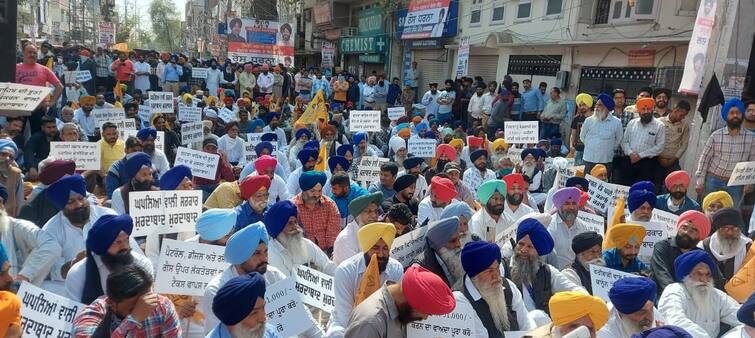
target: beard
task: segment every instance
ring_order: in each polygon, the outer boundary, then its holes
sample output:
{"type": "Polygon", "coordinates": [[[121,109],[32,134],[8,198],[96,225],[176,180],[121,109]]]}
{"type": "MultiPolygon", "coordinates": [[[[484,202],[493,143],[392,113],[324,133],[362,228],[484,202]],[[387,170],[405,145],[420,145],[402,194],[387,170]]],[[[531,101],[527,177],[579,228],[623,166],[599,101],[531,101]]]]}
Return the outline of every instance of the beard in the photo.
{"type": "Polygon", "coordinates": [[[518,285],[524,284],[527,285],[531,285],[534,280],[536,275],[540,268],[539,257],[536,256],[532,257],[522,257],[519,253],[515,253],[512,257],[512,261],[513,265],[511,271],[511,279],[518,285]]]}
{"type": "Polygon", "coordinates": [[[694,305],[698,310],[700,312],[701,318],[717,318],[718,314],[714,309],[711,303],[710,295],[713,291],[714,287],[712,282],[698,282],[693,280],[688,276],[683,279],[683,284],[691,298],[694,305]]]}
{"type": "Polygon", "coordinates": [[[451,276],[450,284],[453,286],[453,289],[458,289],[461,285],[465,272],[461,263],[460,257],[461,249],[454,249],[452,250],[445,247],[441,247],[437,252],[443,262],[446,266],[448,271],[451,276]]]}
{"type": "Polygon", "coordinates": [[[309,263],[309,259],[305,245],[303,237],[303,233],[301,229],[298,229],[296,233],[292,234],[289,234],[282,232],[278,235],[278,240],[283,247],[290,253],[290,255],[296,264],[304,264],[309,263]]]}
{"type": "Polygon", "coordinates": [[[724,237],[719,234],[718,239],[720,246],[720,251],[726,255],[731,254],[740,249],[739,241],[740,241],[738,237],[728,238],[730,237],[724,237]]]}
{"type": "Polygon", "coordinates": [[[244,323],[240,323],[229,328],[229,331],[234,338],[263,338],[265,331],[265,327],[264,323],[259,323],[252,327],[248,327],[243,324],[244,323]]]}
{"type": "Polygon", "coordinates": [[[632,335],[636,333],[640,333],[651,328],[653,324],[653,322],[646,319],[643,319],[638,322],[631,319],[620,316],[620,321],[625,333],[629,335],[632,335]]]}
{"type": "Polygon", "coordinates": [[[148,154],[153,154],[155,150],[155,145],[153,144],[143,145],[143,152],[147,153],[148,154]]]}
{"type": "Polygon", "coordinates": [[[147,191],[151,190],[152,182],[150,181],[139,181],[135,179],[132,182],[133,191],[147,191]]]}
{"type": "Polygon", "coordinates": [[[436,167],[436,171],[439,172],[443,172],[444,170],[445,165],[451,161],[445,160],[437,160],[436,167]]]}
{"type": "Polygon", "coordinates": [[[488,213],[489,214],[493,216],[499,216],[503,213],[504,209],[504,204],[502,203],[499,205],[492,205],[489,201],[485,206],[485,208],[488,213]]]}
{"type": "Polygon", "coordinates": [[[523,175],[531,178],[533,175],[536,168],[536,164],[534,163],[524,162],[522,165],[522,173],[523,175]]]}
{"type": "Polygon", "coordinates": [[[88,204],[70,211],[64,211],[64,215],[68,218],[71,223],[76,224],[85,223],[89,221],[90,213],[90,209],[88,204]]]}
{"type": "Polygon", "coordinates": [[[134,260],[130,249],[125,249],[120,251],[114,255],[107,254],[100,256],[103,263],[111,272],[119,268],[132,264],[134,260]]]}
{"type": "Polygon", "coordinates": [[[10,225],[10,220],[5,210],[0,210],[0,234],[4,233],[9,229],[10,225]]]}
{"type": "Polygon", "coordinates": [[[523,194],[521,193],[515,193],[513,194],[507,194],[506,197],[507,202],[511,205],[516,206],[520,205],[522,202],[523,198],[523,194]]]}
{"type": "Polygon", "coordinates": [[[400,192],[399,193],[404,200],[408,201],[412,199],[414,194],[414,192],[409,191],[405,190],[400,192]]]}
{"type": "Polygon", "coordinates": [[[507,306],[503,289],[500,282],[493,285],[485,283],[478,283],[473,279],[473,284],[478,290],[482,298],[488,306],[495,326],[500,332],[509,331],[510,325],[507,306]]]}
{"type": "Polygon", "coordinates": [[[647,114],[643,115],[640,116],[640,120],[643,125],[648,124],[653,118],[652,112],[651,114],[647,114]]]}
{"type": "Polygon", "coordinates": [[[462,249],[463,248],[465,244],[470,242],[473,240],[472,235],[470,231],[465,231],[467,232],[459,233],[459,238],[462,249]]]}
{"type": "Polygon", "coordinates": [[[404,326],[410,323],[416,321],[424,319],[414,315],[411,306],[407,303],[400,305],[397,304],[398,314],[398,318],[400,322],[404,326]]]}
{"type": "Polygon", "coordinates": [[[558,211],[558,214],[563,221],[566,222],[572,222],[576,220],[578,213],[577,211],[558,211]]]}
{"type": "Polygon", "coordinates": [[[607,116],[608,115],[608,111],[603,112],[603,111],[596,109],[594,112],[595,116],[600,120],[604,120],[607,116]]]}
{"type": "Polygon", "coordinates": [[[487,162],[481,162],[479,163],[475,162],[474,165],[478,170],[483,172],[486,171],[487,167],[487,162]]]}
{"type": "Polygon", "coordinates": [[[736,119],[731,120],[727,120],[727,127],[730,129],[738,129],[740,128],[742,123],[742,119],[734,118],[736,119]]]}
{"type": "MultiPolygon", "coordinates": [[[[378,261],[378,265],[379,271],[381,274],[386,270],[389,258],[385,258],[377,257],[378,261]]],[[[365,252],[364,254],[365,258],[365,266],[369,265],[371,258],[369,254],[365,252]]]]}
{"type": "Polygon", "coordinates": [[[598,257],[591,260],[587,260],[587,261],[581,259],[577,259],[584,269],[585,268],[589,273],[590,269],[589,265],[604,266],[605,266],[605,261],[601,258],[603,257],[598,257]]]}
{"type": "Polygon", "coordinates": [[[692,248],[696,246],[698,242],[697,240],[693,240],[690,236],[677,234],[675,238],[676,243],[679,248],[687,250],[692,248]]]}
{"type": "Polygon", "coordinates": [[[683,199],[686,195],[686,191],[677,191],[675,192],[671,192],[670,195],[674,198],[672,199],[678,200],[683,199]]]}

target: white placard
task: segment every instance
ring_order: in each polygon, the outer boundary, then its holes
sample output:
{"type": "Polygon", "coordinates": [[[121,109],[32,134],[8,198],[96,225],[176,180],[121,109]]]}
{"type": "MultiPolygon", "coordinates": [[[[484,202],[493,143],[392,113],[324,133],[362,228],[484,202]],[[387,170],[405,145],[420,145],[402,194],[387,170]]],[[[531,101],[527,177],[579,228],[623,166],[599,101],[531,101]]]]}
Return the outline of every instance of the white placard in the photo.
{"type": "Polygon", "coordinates": [[[92,75],[90,71],[88,70],[80,70],[76,72],[76,81],[80,83],[86,82],[91,80],[92,79],[92,75]]]}
{"type": "Polygon", "coordinates": [[[564,188],[566,185],[566,181],[570,178],[576,176],[576,170],[572,167],[568,167],[570,168],[558,169],[555,181],[557,184],[558,188],[564,188]]]}
{"type": "Polygon", "coordinates": [[[186,122],[202,122],[202,108],[198,107],[193,107],[183,105],[179,105],[179,113],[178,115],[179,121],[186,122]]]}
{"type": "Polygon", "coordinates": [[[98,108],[91,110],[94,117],[96,125],[100,125],[105,122],[109,121],[113,121],[122,120],[126,119],[126,115],[123,108],[98,108]]]}
{"type": "Polygon", "coordinates": [[[659,223],[664,225],[667,236],[672,237],[676,235],[677,229],[677,224],[679,217],[678,215],[658,209],[654,209],[652,213],[651,221],[654,222],[659,223]]]}
{"type": "Polygon", "coordinates": [[[20,286],[17,295],[21,303],[21,325],[22,337],[68,337],[70,332],[72,332],[72,323],[76,315],[83,309],[85,305],[40,288],[30,283],[23,281],[20,286]]]}
{"type": "Polygon", "coordinates": [[[309,319],[301,298],[295,288],[295,280],[292,278],[288,278],[267,287],[265,294],[265,310],[267,318],[267,323],[273,327],[281,337],[288,337],[297,336],[311,327],[312,323],[309,319]]]}
{"type": "Polygon", "coordinates": [[[380,122],[381,116],[381,112],[376,110],[352,110],[349,115],[349,130],[354,133],[361,131],[372,132],[377,132],[381,131],[381,126],[380,122]]]}
{"type": "Polygon", "coordinates": [[[150,127],[150,123],[151,111],[149,106],[143,105],[139,105],[138,108],[137,115],[141,121],[141,124],[140,129],[142,128],[146,128],[150,127]]]}
{"type": "Polygon", "coordinates": [[[26,85],[13,83],[0,83],[0,114],[7,117],[20,116],[28,116],[44,100],[46,96],[50,94],[51,89],[47,87],[26,85]]]}
{"type": "Polygon", "coordinates": [[[102,127],[104,123],[110,122],[114,124],[115,124],[116,127],[118,131],[125,130],[136,130],[137,126],[136,125],[136,120],[132,118],[130,119],[126,118],[126,119],[107,121],[101,121],[98,125],[99,128],[101,132],[102,131],[102,127]]]}
{"type": "Polygon", "coordinates": [[[174,113],[174,109],[173,92],[161,92],[149,91],[149,106],[151,114],[158,113],[174,113]]]}
{"type": "MultiPolygon", "coordinates": [[[[244,152],[246,163],[254,162],[257,158],[256,149],[256,145],[260,142],[258,139],[257,143],[245,142],[244,145],[244,152]]],[[[277,158],[277,142],[272,142],[272,152],[268,155],[277,158]]]]}
{"type": "Polygon", "coordinates": [[[129,193],[129,214],[133,219],[134,226],[131,236],[136,237],[157,234],[184,232],[194,232],[197,217],[202,213],[202,190],[168,190],[166,191],[133,191],[129,193]]]}
{"type": "Polygon", "coordinates": [[[192,70],[192,78],[206,79],[207,77],[208,68],[203,68],[193,67],[192,70]]]}
{"type": "Polygon", "coordinates": [[[605,218],[599,215],[593,214],[588,212],[580,211],[579,210],[577,218],[583,222],[587,227],[591,231],[593,231],[603,236],[605,235],[604,226],[605,222],[605,218]]]}
{"type": "Polygon", "coordinates": [[[641,222],[633,221],[632,224],[639,224],[645,226],[645,237],[639,251],[639,256],[647,258],[652,256],[654,245],[656,243],[667,238],[666,226],[664,224],[657,222],[641,222]]]}
{"type": "Polygon", "coordinates": [[[609,220],[613,219],[613,215],[615,214],[617,203],[619,198],[623,198],[625,206],[624,215],[628,215],[630,214],[628,209],[627,202],[626,198],[628,194],[629,187],[624,185],[612,184],[613,192],[613,198],[609,202],[606,212],[607,218],[609,220]]]}
{"type": "Polygon", "coordinates": [[[319,308],[329,313],[333,313],[335,306],[334,277],[311,268],[300,265],[297,267],[296,282],[296,289],[299,293],[302,300],[305,304],[319,308]]]}
{"type": "Polygon", "coordinates": [[[727,185],[730,186],[739,186],[744,185],[755,184],[755,161],[751,162],[740,162],[736,164],[733,170],[727,185]]]}
{"type": "Polygon", "coordinates": [[[73,160],[76,164],[76,170],[100,170],[101,162],[101,144],[98,142],[50,142],[50,147],[49,158],[65,160],[73,160]]]}
{"type": "Polygon", "coordinates": [[[387,110],[387,115],[390,120],[395,121],[407,115],[406,114],[405,107],[401,106],[399,107],[388,107],[387,110]]]}
{"type": "Polygon", "coordinates": [[[637,275],[631,274],[606,267],[590,264],[590,276],[593,292],[593,296],[598,297],[609,303],[610,299],[608,296],[610,290],[614,283],[619,279],[627,277],[633,277],[631,278],[640,277],[637,275]]]}
{"type": "Polygon", "coordinates": [[[516,235],[517,227],[512,225],[508,227],[499,233],[495,233],[497,228],[493,227],[487,227],[487,233],[488,231],[487,238],[494,238],[496,243],[501,247],[503,247],[507,244],[511,245],[511,238],[515,239],[516,235]],[[495,235],[493,236],[493,232],[495,235]]]}
{"type": "Polygon", "coordinates": [[[437,316],[435,315],[428,316],[426,320],[414,321],[406,326],[407,338],[448,338],[473,337],[476,330],[476,326],[473,314],[475,313],[470,303],[457,303],[455,309],[449,314],[437,316]]]}
{"type": "Polygon", "coordinates": [[[469,36],[461,38],[457,55],[456,78],[461,78],[466,76],[468,72],[469,59],[470,49],[469,36]]]}
{"type": "Polygon", "coordinates": [[[367,188],[371,183],[375,182],[379,182],[380,168],[383,164],[390,162],[388,158],[377,157],[373,156],[366,156],[362,157],[358,167],[357,176],[357,181],[362,187],[367,188]]]}
{"type": "Polygon", "coordinates": [[[530,331],[505,331],[504,334],[504,338],[521,338],[526,336],[529,332],[530,331]]]}
{"type": "Polygon", "coordinates": [[[181,124],[181,145],[189,145],[195,142],[200,142],[204,139],[203,128],[203,124],[200,120],[200,122],[196,122],[186,123],[181,124]]]}
{"type": "Polygon", "coordinates": [[[162,243],[156,271],[155,286],[156,293],[197,296],[203,296],[206,287],[213,277],[225,270],[231,264],[224,262],[224,246],[205,244],[194,242],[186,242],[165,238],[162,243]]]}
{"type": "Polygon", "coordinates": [[[538,144],[538,121],[505,121],[504,136],[505,139],[508,144],[538,144]]]}
{"type": "Polygon", "coordinates": [[[506,157],[507,156],[514,164],[521,164],[522,160],[521,155],[524,149],[512,146],[508,149],[506,157]]]}
{"type": "Polygon", "coordinates": [[[207,153],[183,147],[178,147],[174,165],[184,164],[191,168],[193,176],[203,178],[210,180],[214,180],[218,169],[220,155],[207,153]]]}
{"type": "MultiPolygon", "coordinates": [[[[157,131],[157,136],[154,142],[155,144],[155,148],[160,150],[163,151],[164,149],[164,141],[165,137],[164,135],[164,131],[157,131]]],[[[128,139],[130,137],[137,137],[138,130],[119,130],[121,137],[124,141],[128,139]]]]}
{"type": "Polygon", "coordinates": [[[416,256],[424,250],[425,236],[428,226],[422,226],[422,227],[415,229],[408,233],[396,238],[393,243],[390,256],[398,261],[406,268],[416,256]]]}
{"type": "Polygon", "coordinates": [[[415,157],[430,158],[434,157],[436,149],[437,143],[438,142],[434,139],[414,138],[410,138],[408,142],[408,153],[414,155],[415,157]]]}
{"type": "Polygon", "coordinates": [[[226,123],[228,123],[235,120],[236,119],[236,115],[233,111],[228,109],[224,107],[218,111],[218,117],[226,123]]]}
{"type": "Polygon", "coordinates": [[[614,194],[613,189],[613,185],[588,174],[586,177],[589,183],[589,188],[588,192],[589,196],[588,201],[588,206],[601,213],[606,213],[608,205],[613,199],[614,194]]]}

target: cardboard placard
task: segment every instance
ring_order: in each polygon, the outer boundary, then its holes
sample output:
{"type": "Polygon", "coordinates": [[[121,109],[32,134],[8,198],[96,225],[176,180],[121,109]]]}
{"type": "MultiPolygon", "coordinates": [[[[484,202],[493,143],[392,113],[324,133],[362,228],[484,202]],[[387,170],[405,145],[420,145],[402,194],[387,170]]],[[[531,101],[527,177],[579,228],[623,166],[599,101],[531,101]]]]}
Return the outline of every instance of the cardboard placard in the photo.
{"type": "Polygon", "coordinates": [[[733,170],[729,180],[727,184],[729,186],[737,186],[755,184],[755,161],[751,162],[740,162],[736,164],[733,170]]]}
{"type": "Polygon", "coordinates": [[[496,228],[487,227],[487,238],[494,238],[496,243],[501,247],[502,247],[508,243],[510,244],[510,239],[515,239],[516,235],[517,227],[512,225],[505,229],[499,233],[496,233],[496,228]]]}
{"type": "Polygon", "coordinates": [[[387,114],[389,119],[393,121],[395,121],[406,115],[405,107],[401,106],[399,107],[388,107],[387,110],[387,114]]]}
{"type": "Polygon", "coordinates": [[[610,299],[608,296],[610,290],[614,283],[618,280],[626,277],[637,278],[640,276],[605,267],[590,264],[590,276],[593,292],[593,296],[598,297],[609,303],[610,299]]]}
{"type": "Polygon", "coordinates": [[[195,242],[185,242],[164,238],[156,268],[155,289],[157,293],[196,296],[203,296],[206,287],[213,277],[225,270],[230,264],[225,262],[224,257],[225,247],[195,242]]]}
{"type": "Polygon", "coordinates": [[[29,116],[39,105],[45,98],[45,97],[51,93],[51,89],[47,87],[26,85],[14,83],[0,83],[0,114],[7,117],[24,116],[29,116]]]}
{"type": "Polygon", "coordinates": [[[295,287],[295,280],[292,278],[288,278],[267,287],[265,294],[265,310],[268,324],[275,328],[278,333],[281,337],[289,337],[296,336],[307,330],[312,324],[308,317],[307,313],[300,296],[295,287]]]}
{"type": "Polygon", "coordinates": [[[508,149],[506,157],[507,156],[514,164],[521,164],[522,160],[521,155],[524,149],[512,146],[508,149]]]}
{"type": "Polygon", "coordinates": [[[179,105],[179,112],[178,117],[179,121],[184,122],[202,122],[202,108],[198,107],[192,107],[183,105],[179,105]]]}
{"type": "Polygon", "coordinates": [[[587,226],[590,231],[593,231],[603,236],[605,235],[605,218],[599,215],[594,214],[582,211],[579,211],[577,218],[583,222],[587,226]]]}
{"type": "Polygon", "coordinates": [[[88,70],[80,70],[76,72],[76,81],[80,83],[86,82],[92,80],[92,75],[90,71],[88,70]]]}
{"type": "Polygon", "coordinates": [[[207,77],[208,68],[203,68],[193,67],[192,70],[192,78],[206,79],[207,77]]]}
{"type": "Polygon", "coordinates": [[[235,111],[230,110],[225,107],[224,107],[218,111],[218,117],[226,123],[228,123],[235,120],[237,115],[233,112],[235,111]]]}
{"type": "Polygon", "coordinates": [[[161,92],[149,91],[149,106],[151,114],[158,113],[174,113],[174,109],[173,92],[161,92]]]}
{"type": "Polygon", "coordinates": [[[651,222],[656,222],[664,225],[667,236],[672,237],[676,235],[679,216],[675,214],[658,209],[654,209],[652,213],[651,222]]]}
{"type": "Polygon", "coordinates": [[[472,337],[476,330],[474,318],[475,312],[470,303],[457,303],[453,311],[449,314],[437,316],[435,315],[428,316],[426,320],[414,321],[406,326],[407,338],[447,338],[472,337]]]}
{"type": "Polygon", "coordinates": [[[505,139],[508,144],[537,144],[539,134],[538,127],[539,121],[505,121],[504,128],[505,139]]]}
{"type": "Polygon", "coordinates": [[[379,182],[380,168],[383,164],[389,162],[389,159],[380,157],[371,156],[371,157],[366,156],[362,157],[358,167],[357,176],[357,180],[360,185],[365,188],[369,187],[370,184],[374,182],[379,182]]]}
{"type": "Polygon", "coordinates": [[[130,119],[127,118],[125,119],[109,121],[102,121],[98,125],[98,126],[101,132],[102,131],[102,127],[104,123],[110,122],[114,124],[115,124],[117,130],[136,130],[137,128],[136,124],[136,120],[132,118],[130,119]]]}
{"type": "Polygon", "coordinates": [[[68,160],[73,160],[76,164],[77,170],[100,170],[101,162],[101,144],[98,142],[50,142],[50,151],[48,157],[50,158],[68,160]]]}
{"type": "Polygon", "coordinates": [[[666,226],[664,224],[657,222],[639,222],[635,221],[631,223],[639,224],[644,226],[646,231],[645,237],[639,251],[639,256],[646,257],[651,257],[653,252],[654,244],[668,237],[666,230],[666,226]]]}
{"type": "MultiPolygon", "coordinates": [[[[155,148],[160,150],[163,151],[164,149],[164,142],[165,136],[163,131],[157,131],[157,136],[155,140],[155,148]]],[[[138,130],[119,130],[121,137],[124,141],[128,139],[128,137],[136,137],[138,132],[138,130]]]]}
{"type": "Polygon", "coordinates": [[[296,289],[299,293],[302,300],[305,304],[319,308],[329,313],[333,313],[335,306],[334,277],[305,266],[300,265],[297,267],[296,282],[296,289]]]}
{"type": "Polygon", "coordinates": [[[589,196],[588,201],[588,206],[601,213],[606,213],[608,206],[614,195],[613,190],[613,185],[588,174],[586,177],[589,183],[589,188],[588,192],[589,196]]]}
{"type": "Polygon", "coordinates": [[[412,260],[424,249],[425,240],[425,236],[428,226],[424,226],[413,230],[395,239],[392,246],[390,257],[395,259],[401,263],[405,267],[409,266],[412,260]]]}
{"type": "Polygon", "coordinates": [[[202,213],[202,190],[169,190],[167,191],[133,191],[129,193],[129,214],[133,219],[134,226],[131,236],[136,237],[158,234],[184,232],[194,232],[197,217],[202,213]]]}
{"type": "Polygon", "coordinates": [[[141,126],[138,128],[146,128],[150,127],[150,123],[151,111],[150,107],[145,105],[139,105],[138,108],[137,115],[141,121],[141,126]]]}
{"type": "Polygon", "coordinates": [[[215,179],[218,168],[220,156],[216,154],[212,154],[183,147],[178,147],[174,165],[183,164],[191,168],[193,176],[213,180],[215,179]]]}
{"type": "Polygon", "coordinates": [[[112,121],[122,120],[126,119],[126,115],[123,108],[96,108],[91,111],[95,120],[95,124],[100,125],[105,122],[112,121]]]}
{"type": "Polygon", "coordinates": [[[21,303],[21,327],[22,337],[68,337],[72,331],[72,324],[75,317],[84,307],[85,305],[40,288],[30,283],[23,281],[20,286],[17,295],[21,303]]]}
{"type": "Polygon", "coordinates": [[[431,158],[435,156],[435,154],[437,143],[436,139],[410,138],[408,142],[408,153],[413,155],[417,157],[427,158],[431,158]]]}
{"type": "Polygon", "coordinates": [[[381,112],[377,110],[352,110],[349,115],[349,129],[353,134],[360,131],[373,132],[377,132],[381,131],[380,118],[381,120],[381,112]]]}
{"type": "Polygon", "coordinates": [[[189,145],[195,142],[201,142],[204,138],[203,129],[203,125],[201,121],[199,122],[183,123],[181,126],[181,145],[189,145]]]}
{"type": "Polygon", "coordinates": [[[561,169],[557,171],[555,182],[557,182],[557,184],[558,188],[562,188],[566,186],[566,181],[570,178],[576,176],[576,171],[573,167],[569,167],[567,168],[561,169]]]}
{"type": "MultiPolygon", "coordinates": [[[[256,149],[256,145],[249,142],[245,142],[244,147],[244,151],[245,159],[246,163],[254,162],[257,158],[256,149]]],[[[268,155],[277,158],[277,142],[272,142],[272,152],[268,155]]],[[[257,144],[260,142],[258,140],[257,144]]]]}

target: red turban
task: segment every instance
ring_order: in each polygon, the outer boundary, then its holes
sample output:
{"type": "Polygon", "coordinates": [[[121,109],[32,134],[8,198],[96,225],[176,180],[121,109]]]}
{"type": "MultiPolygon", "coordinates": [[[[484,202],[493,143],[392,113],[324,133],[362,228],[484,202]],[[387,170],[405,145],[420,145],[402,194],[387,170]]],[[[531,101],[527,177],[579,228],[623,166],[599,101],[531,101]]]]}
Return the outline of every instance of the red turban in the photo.
{"type": "Polygon", "coordinates": [[[91,53],[87,50],[85,49],[80,51],[80,55],[83,56],[90,57],[91,55],[91,53]]]}
{"type": "Polygon", "coordinates": [[[436,198],[442,202],[449,202],[456,197],[458,193],[453,183],[450,179],[438,176],[434,176],[431,181],[431,185],[430,188],[432,192],[436,197],[436,198]]]}
{"type": "Polygon", "coordinates": [[[693,226],[697,229],[698,235],[698,239],[701,240],[707,238],[710,232],[711,228],[711,224],[710,220],[706,215],[699,211],[694,210],[690,210],[681,214],[677,222],[677,229],[687,222],[691,222],[693,226]]]}
{"type": "Polygon", "coordinates": [[[475,147],[483,147],[483,145],[484,139],[480,137],[470,136],[468,136],[467,142],[470,147],[474,146],[475,147]]]}
{"type": "Polygon", "coordinates": [[[254,161],[255,170],[259,173],[265,170],[270,169],[274,169],[277,165],[277,159],[274,157],[267,155],[262,155],[254,161]]]}
{"type": "Polygon", "coordinates": [[[444,154],[448,157],[449,161],[453,161],[456,160],[456,152],[454,148],[448,144],[440,144],[436,149],[436,155],[438,158],[443,154],[444,154]]]}
{"type": "Polygon", "coordinates": [[[226,96],[224,99],[224,103],[227,104],[233,104],[234,102],[234,101],[233,97],[229,96],[226,96]]]}
{"type": "Polygon", "coordinates": [[[521,189],[524,189],[525,185],[525,181],[523,175],[521,174],[515,173],[513,174],[509,174],[503,177],[503,179],[506,183],[507,187],[511,188],[515,185],[513,184],[518,184],[521,189]]]}
{"type": "Polygon", "coordinates": [[[430,315],[443,315],[452,312],[456,305],[455,299],[451,290],[445,282],[436,274],[418,265],[413,265],[405,271],[401,284],[403,293],[412,309],[423,314],[430,315]]]}
{"type": "Polygon", "coordinates": [[[689,175],[686,171],[682,170],[677,170],[667,175],[665,179],[665,186],[669,191],[675,185],[679,184],[683,185],[686,189],[690,183],[690,179],[689,175]]]}
{"type": "Polygon", "coordinates": [[[239,183],[241,195],[244,200],[247,200],[258,191],[262,189],[262,188],[269,189],[271,184],[271,181],[269,177],[265,175],[253,175],[245,178],[239,183]]]}
{"type": "Polygon", "coordinates": [[[585,207],[587,203],[589,197],[589,193],[587,192],[581,191],[580,195],[579,206],[581,208],[585,207]]]}
{"type": "Polygon", "coordinates": [[[52,185],[56,181],[65,175],[73,175],[75,171],[76,167],[75,162],[70,160],[55,160],[45,164],[42,169],[39,173],[39,178],[42,183],[47,186],[52,185]]]}

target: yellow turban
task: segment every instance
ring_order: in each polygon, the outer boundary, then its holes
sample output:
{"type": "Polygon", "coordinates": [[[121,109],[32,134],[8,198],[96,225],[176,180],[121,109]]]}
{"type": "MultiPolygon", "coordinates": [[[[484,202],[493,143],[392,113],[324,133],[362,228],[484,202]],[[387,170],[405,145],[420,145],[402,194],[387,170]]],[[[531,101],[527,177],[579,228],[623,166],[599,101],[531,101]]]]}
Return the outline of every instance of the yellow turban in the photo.
{"type": "Polygon", "coordinates": [[[357,235],[360,248],[361,248],[362,252],[368,252],[381,238],[389,248],[391,247],[396,235],[396,227],[391,223],[374,222],[366,225],[360,228],[357,235]]]}
{"type": "Polygon", "coordinates": [[[508,149],[509,146],[503,138],[499,138],[495,140],[494,140],[492,144],[492,150],[495,151],[499,148],[503,146],[504,150],[508,149]]]}
{"type": "Polygon", "coordinates": [[[217,104],[217,97],[213,96],[210,96],[206,98],[206,103],[209,105],[213,105],[217,104]]]}
{"type": "Polygon", "coordinates": [[[158,113],[153,113],[149,121],[152,126],[155,127],[155,120],[159,118],[163,117],[163,114],[158,112],[158,113]]]}
{"type": "Polygon", "coordinates": [[[581,104],[579,103],[584,103],[587,107],[592,107],[593,103],[593,97],[590,95],[585,93],[581,93],[576,96],[575,100],[577,105],[581,104]]]}
{"type": "Polygon", "coordinates": [[[79,101],[80,105],[87,105],[87,104],[91,105],[95,105],[96,101],[96,98],[93,96],[82,96],[79,101]]]}
{"type": "Polygon", "coordinates": [[[463,140],[458,138],[454,138],[449,142],[449,146],[450,145],[456,149],[459,149],[464,147],[464,142],[463,140]]]}
{"type": "Polygon", "coordinates": [[[608,320],[609,313],[605,302],[601,299],[582,292],[574,291],[565,291],[554,294],[549,301],[549,309],[554,326],[562,326],[568,324],[585,316],[589,317],[593,323],[594,329],[596,331],[600,330],[608,320]]]}
{"type": "Polygon", "coordinates": [[[575,169],[575,176],[584,178],[585,177],[584,168],[585,167],[581,167],[581,169],[575,169]]]}
{"type": "Polygon", "coordinates": [[[596,177],[602,173],[605,174],[607,174],[607,168],[602,164],[597,164],[591,169],[590,174],[591,175],[596,177]]]}
{"type": "Polygon", "coordinates": [[[703,207],[703,210],[707,210],[710,205],[715,202],[721,202],[724,208],[729,208],[733,207],[734,202],[731,196],[725,191],[715,191],[717,192],[712,192],[705,196],[702,207],[703,207]]]}
{"type": "Polygon", "coordinates": [[[613,248],[622,248],[629,243],[642,243],[647,233],[643,225],[622,223],[621,224],[617,224],[609,228],[603,242],[603,250],[607,250],[613,248]]]}
{"type": "Polygon", "coordinates": [[[192,102],[193,100],[193,98],[191,94],[189,93],[185,93],[182,97],[183,101],[186,102],[192,102]]]}
{"type": "Polygon", "coordinates": [[[0,291],[0,336],[5,337],[7,330],[11,324],[21,327],[21,319],[20,312],[21,306],[19,298],[13,293],[6,291],[0,291]]]}

